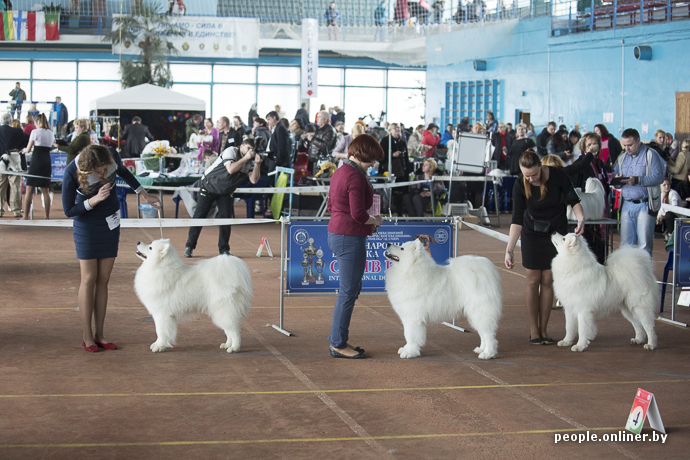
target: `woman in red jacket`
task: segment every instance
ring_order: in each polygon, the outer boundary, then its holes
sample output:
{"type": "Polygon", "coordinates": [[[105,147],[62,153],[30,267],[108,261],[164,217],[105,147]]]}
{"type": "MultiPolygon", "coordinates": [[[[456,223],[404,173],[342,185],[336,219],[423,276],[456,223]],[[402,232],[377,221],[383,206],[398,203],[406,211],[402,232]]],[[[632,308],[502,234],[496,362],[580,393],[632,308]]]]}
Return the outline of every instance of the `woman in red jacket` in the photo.
{"type": "Polygon", "coordinates": [[[354,139],[348,149],[348,158],[343,160],[343,166],[337,170],[331,179],[328,201],[328,210],[331,215],[328,227],[328,246],[337,259],[339,274],[339,289],[334,309],[330,337],[330,354],[335,358],[359,359],[366,358],[363,348],[348,346],[349,325],[355,302],[360,292],[366,263],[366,254],[367,236],[372,235],[372,228],[382,225],[382,217],[369,215],[368,210],[373,205],[373,189],[367,178],[365,171],[377,161],[382,161],[384,153],[378,141],[373,136],[362,134],[354,139]]]}
{"type": "Polygon", "coordinates": [[[422,146],[428,148],[421,156],[428,157],[432,157],[434,154],[435,148],[440,142],[441,138],[439,134],[439,127],[433,123],[430,123],[426,131],[424,131],[422,139],[422,146]]]}

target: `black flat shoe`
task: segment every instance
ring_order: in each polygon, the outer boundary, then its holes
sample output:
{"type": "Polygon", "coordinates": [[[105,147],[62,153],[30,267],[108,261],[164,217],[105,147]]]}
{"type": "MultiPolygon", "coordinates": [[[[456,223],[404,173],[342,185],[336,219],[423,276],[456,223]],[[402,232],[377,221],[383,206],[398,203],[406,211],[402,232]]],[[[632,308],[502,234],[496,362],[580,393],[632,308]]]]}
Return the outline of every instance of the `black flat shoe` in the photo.
{"type": "Polygon", "coordinates": [[[551,345],[555,344],[555,342],[552,338],[548,337],[546,337],[542,339],[542,344],[547,345],[551,345]]]}
{"type": "Polygon", "coordinates": [[[363,359],[367,357],[363,350],[359,350],[357,355],[349,356],[338,352],[331,347],[329,345],[330,355],[335,358],[354,359],[363,359]]]}
{"type": "Polygon", "coordinates": [[[540,337],[533,339],[530,338],[529,341],[529,343],[535,345],[542,345],[543,343],[543,339],[540,337]]]}

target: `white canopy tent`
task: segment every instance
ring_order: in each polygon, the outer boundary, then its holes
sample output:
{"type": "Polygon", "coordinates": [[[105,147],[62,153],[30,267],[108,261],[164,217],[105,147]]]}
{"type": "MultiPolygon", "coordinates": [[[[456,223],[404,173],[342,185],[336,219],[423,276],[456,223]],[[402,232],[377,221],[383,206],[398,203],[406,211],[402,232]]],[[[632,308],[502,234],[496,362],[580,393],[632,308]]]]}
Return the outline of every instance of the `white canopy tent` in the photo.
{"type": "Polygon", "coordinates": [[[205,101],[161,87],[149,84],[143,84],[135,87],[128,88],[118,92],[93,100],[90,104],[90,110],[95,111],[97,116],[98,111],[109,110],[151,110],[174,111],[191,111],[206,112],[206,105],[205,101]]]}

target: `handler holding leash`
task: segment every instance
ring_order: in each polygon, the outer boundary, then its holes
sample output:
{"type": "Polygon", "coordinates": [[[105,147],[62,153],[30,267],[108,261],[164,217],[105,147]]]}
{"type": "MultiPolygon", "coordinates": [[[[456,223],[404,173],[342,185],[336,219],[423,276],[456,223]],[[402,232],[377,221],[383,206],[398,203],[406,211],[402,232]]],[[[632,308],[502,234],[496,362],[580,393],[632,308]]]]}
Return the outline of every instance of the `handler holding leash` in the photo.
{"type": "MultiPolygon", "coordinates": [[[[262,159],[260,155],[254,152],[254,139],[245,139],[239,147],[228,147],[205,172],[201,180],[201,188],[193,218],[206,218],[214,203],[218,206],[218,218],[234,218],[234,199],[233,194],[237,187],[246,184],[248,180],[253,184],[257,183],[260,177],[260,166],[262,159]],[[253,171],[251,164],[254,159],[253,171]]],[[[229,241],[231,233],[231,225],[220,225],[218,244],[220,254],[232,255],[230,251],[229,241]]],[[[191,258],[196,247],[202,227],[190,227],[184,257],[191,258]]]]}
{"type": "Polygon", "coordinates": [[[337,170],[331,179],[330,190],[328,198],[328,210],[331,215],[328,227],[328,245],[337,259],[339,271],[339,289],[333,313],[329,350],[332,357],[336,358],[357,359],[366,358],[365,350],[348,345],[349,326],[355,302],[360,292],[366,263],[366,240],[376,227],[382,225],[382,217],[369,215],[367,211],[373,204],[373,189],[367,178],[365,171],[377,161],[382,161],[384,153],[378,141],[372,136],[364,134],[355,138],[348,148],[348,158],[343,160],[343,166],[337,170]]]}
{"type": "Polygon", "coordinates": [[[569,178],[562,169],[542,165],[538,155],[534,150],[528,149],[521,155],[519,163],[523,178],[516,181],[513,190],[514,209],[505,256],[505,265],[509,270],[514,268],[514,252],[519,236],[521,240],[522,263],[526,271],[526,280],[525,301],[530,322],[530,343],[537,345],[550,345],[556,342],[546,334],[554,297],[551,263],[557,252],[551,241],[551,235],[556,232],[566,235],[568,224],[565,207],[570,203],[577,218],[576,235],[582,235],[584,228],[583,208],[569,178]]]}
{"type": "Polygon", "coordinates": [[[73,218],[73,231],[77,257],[80,263],[81,281],[78,296],[78,303],[83,325],[83,337],[82,348],[88,352],[97,352],[101,348],[112,350],[118,349],[115,344],[106,340],[104,336],[104,325],[108,296],[108,285],[115,259],[118,253],[120,230],[120,207],[115,188],[116,174],[125,180],[129,186],[144,197],[146,201],[155,206],[160,206],[158,197],[149,195],[128,169],[124,167],[118,154],[110,152],[105,146],[89,145],[78,154],[65,170],[62,191],[63,210],[66,216],[73,218]],[[95,333],[94,335],[91,322],[95,320],[95,333]]]}

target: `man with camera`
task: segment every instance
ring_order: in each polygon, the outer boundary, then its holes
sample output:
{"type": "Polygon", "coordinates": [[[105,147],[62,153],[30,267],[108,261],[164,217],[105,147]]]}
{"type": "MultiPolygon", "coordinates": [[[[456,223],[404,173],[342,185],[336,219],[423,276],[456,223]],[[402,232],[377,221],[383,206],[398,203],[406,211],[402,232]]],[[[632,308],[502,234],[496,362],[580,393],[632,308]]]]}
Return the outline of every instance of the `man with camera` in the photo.
{"type": "MultiPolygon", "coordinates": [[[[206,218],[214,203],[218,206],[217,218],[234,218],[234,199],[233,194],[236,188],[249,182],[256,184],[259,180],[262,157],[254,151],[254,139],[245,139],[239,147],[229,147],[223,151],[212,165],[205,172],[201,180],[201,188],[193,218],[206,218]]],[[[220,254],[231,255],[229,243],[231,232],[231,225],[220,225],[218,244],[220,254]]],[[[202,227],[190,227],[184,256],[188,258],[193,256],[202,227]]]]}

